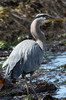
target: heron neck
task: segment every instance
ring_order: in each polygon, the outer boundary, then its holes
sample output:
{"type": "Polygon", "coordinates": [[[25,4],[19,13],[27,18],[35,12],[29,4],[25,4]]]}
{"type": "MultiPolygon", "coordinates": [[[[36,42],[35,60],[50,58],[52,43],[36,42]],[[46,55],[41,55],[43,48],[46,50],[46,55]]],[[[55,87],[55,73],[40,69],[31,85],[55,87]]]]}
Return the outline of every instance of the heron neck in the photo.
{"type": "Polygon", "coordinates": [[[40,47],[44,52],[45,48],[45,43],[46,45],[45,38],[45,34],[41,31],[40,26],[40,24],[38,22],[34,21],[33,22],[31,25],[31,32],[32,36],[33,36],[40,47]]]}
{"type": "Polygon", "coordinates": [[[39,43],[38,44],[43,51],[45,51],[46,45],[45,41],[43,41],[39,39],[35,41],[37,42],[35,43],[39,43]]]}

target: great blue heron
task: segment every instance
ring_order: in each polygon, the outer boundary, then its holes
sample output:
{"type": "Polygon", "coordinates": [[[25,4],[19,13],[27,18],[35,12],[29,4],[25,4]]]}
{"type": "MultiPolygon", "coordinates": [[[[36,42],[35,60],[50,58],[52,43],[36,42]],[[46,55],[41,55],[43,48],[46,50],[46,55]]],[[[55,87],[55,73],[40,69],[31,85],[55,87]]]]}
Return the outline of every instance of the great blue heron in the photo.
{"type": "Polygon", "coordinates": [[[4,63],[2,67],[6,69],[5,72],[4,76],[7,78],[10,77],[11,79],[15,79],[17,78],[22,74],[24,76],[26,76],[26,74],[30,73],[30,77],[32,74],[32,73],[38,69],[40,64],[41,64],[41,63],[45,49],[45,33],[42,32],[40,28],[40,26],[44,24],[44,23],[48,23],[49,21],[50,16],[47,14],[38,14],[35,18],[31,25],[30,29],[31,33],[35,40],[34,42],[34,40],[30,40],[28,39],[23,41],[16,46],[8,58],[4,63]]]}

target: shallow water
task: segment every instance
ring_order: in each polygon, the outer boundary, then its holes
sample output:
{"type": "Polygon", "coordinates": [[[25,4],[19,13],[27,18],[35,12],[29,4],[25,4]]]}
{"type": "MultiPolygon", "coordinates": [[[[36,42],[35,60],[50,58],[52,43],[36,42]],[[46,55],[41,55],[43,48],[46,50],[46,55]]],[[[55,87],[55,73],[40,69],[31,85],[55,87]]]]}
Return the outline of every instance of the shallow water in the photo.
{"type": "Polygon", "coordinates": [[[61,85],[60,87],[59,85],[59,90],[57,92],[55,96],[57,98],[66,98],[66,85],[61,85]]]}
{"type": "Polygon", "coordinates": [[[62,52],[64,53],[51,54],[53,55],[49,56],[49,60],[50,59],[52,60],[50,61],[46,64],[42,64],[40,69],[44,69],[45,71],[45,73],[39,78],[44,80],[45,80],[45,81],[54,83],[57,87],[58,89],[55,94],[54,96],[58,98],[65,98],[66,96],[66,68],[63,67],[63,65],[66,65],[66,52],[62,52]]]}
{"type": "MultiPolygon", "coordinates": [[[[55,93],[55,95],[53,95],[54,97],[61,98],[66,98],[66,68],[62,66],[66,64],[66,52],[64,52],[62,53],[50,54],[52,55],[48,56],[47,63],[46,64],[42,64],[40,68],[41,72],[40,70],[40,77],[39,75],[38,80],[43,80],[44,82],[44,80],[48,82],[51,82],[56,85],[58,89],[57,90],[55,93]]],[[[3,63],[6,58],[2,57],[0,57],[0,65],[1,67],[3,63]]]]}

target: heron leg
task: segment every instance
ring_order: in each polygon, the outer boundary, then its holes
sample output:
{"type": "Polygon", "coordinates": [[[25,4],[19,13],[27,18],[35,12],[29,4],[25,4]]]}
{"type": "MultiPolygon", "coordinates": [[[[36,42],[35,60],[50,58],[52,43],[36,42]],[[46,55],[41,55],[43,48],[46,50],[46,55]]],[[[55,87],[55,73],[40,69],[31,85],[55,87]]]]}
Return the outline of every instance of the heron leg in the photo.
{"type": "Polygon", "coordinates": [[[26,89],[28,96],[29,94],[29,90],[27,81],[26,76],[24,76],[26,84],[26,89]]]}
{"type": "Polygon", "coordinates": [[[35,95],[36,98],[38,98],[38,96],[36,92],[33,87],[32,82],[32,76],[34,72],[30,73],[30,86],[35,95]]]}
{"type": "Polygon", "coordinates": [[[30,75],[30,82],[32,85],[32,76],[34,72],[31,72],[30,75]]]}

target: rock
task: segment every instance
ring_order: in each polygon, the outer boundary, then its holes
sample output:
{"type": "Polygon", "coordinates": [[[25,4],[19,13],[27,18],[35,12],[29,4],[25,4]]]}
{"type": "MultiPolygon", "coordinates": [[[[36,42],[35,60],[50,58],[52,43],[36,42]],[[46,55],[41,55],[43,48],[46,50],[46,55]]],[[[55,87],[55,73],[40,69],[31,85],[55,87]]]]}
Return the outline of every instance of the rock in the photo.
{"type": "Polygon", "coordinates": [[[57,87],[52,83],[48,83],[47,86],[47,90],[48,92],[52,92],[57,90],[57,87]]]}
{"type": "Polygon", "coordinates": [[[35,90],[37,93],[44,92],[50,92],[48,93],[53,92],[57,89],[55,85],[52,83],[42,82],[44,83],[41,83],[37,84],[37,86],[35,90]]]}

